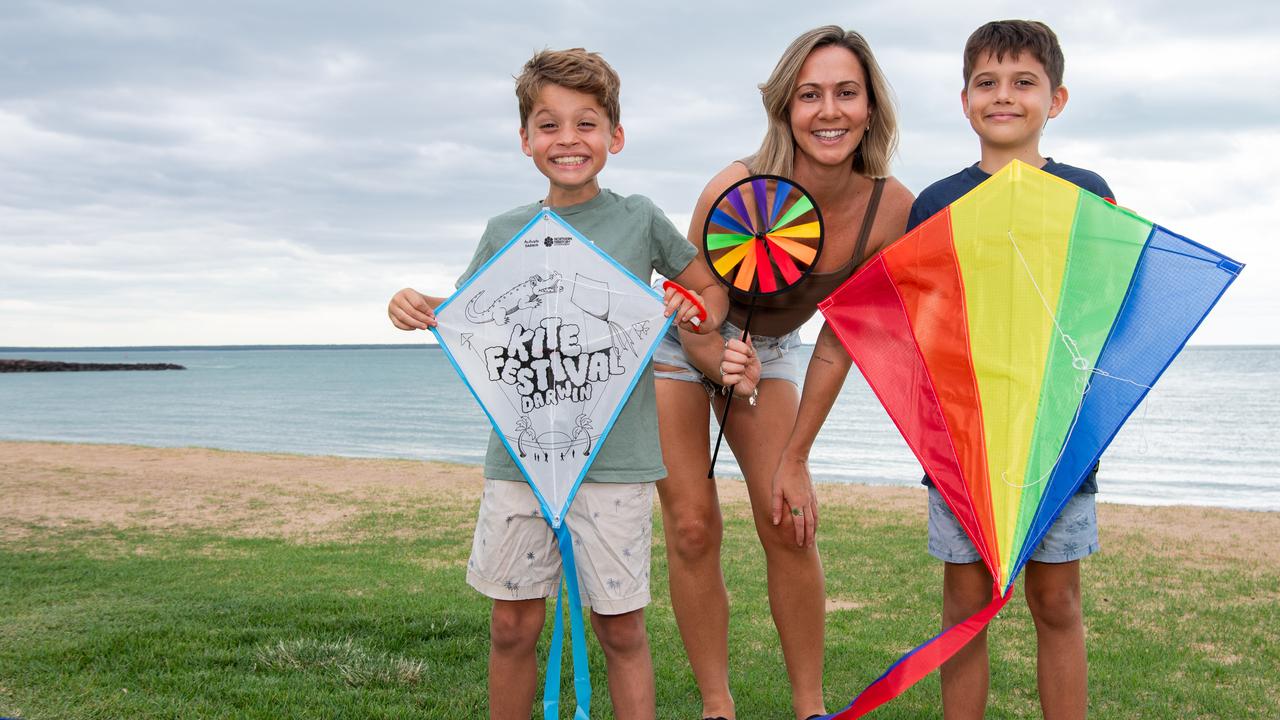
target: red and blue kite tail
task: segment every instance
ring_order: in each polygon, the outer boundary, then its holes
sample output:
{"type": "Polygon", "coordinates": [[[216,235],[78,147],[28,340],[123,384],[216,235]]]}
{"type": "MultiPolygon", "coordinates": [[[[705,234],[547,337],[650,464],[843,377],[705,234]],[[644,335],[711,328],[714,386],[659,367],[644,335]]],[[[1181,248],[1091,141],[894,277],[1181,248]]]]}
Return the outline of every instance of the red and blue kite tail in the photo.
{"type": "Polygon", "coordinates": [[[962,622],[947,629],[903,656],[856,697],[845,709],[824,717],[824,720],[851,720],[862,717],[879,706],[897,697],[910,687],[941,666],[986,627],[995,615],[1005,606],[1014,591],[1012,582],[1007,591],[1002,595],[998,584],[993,584],[992,599],[986,607],[962,622]]]}

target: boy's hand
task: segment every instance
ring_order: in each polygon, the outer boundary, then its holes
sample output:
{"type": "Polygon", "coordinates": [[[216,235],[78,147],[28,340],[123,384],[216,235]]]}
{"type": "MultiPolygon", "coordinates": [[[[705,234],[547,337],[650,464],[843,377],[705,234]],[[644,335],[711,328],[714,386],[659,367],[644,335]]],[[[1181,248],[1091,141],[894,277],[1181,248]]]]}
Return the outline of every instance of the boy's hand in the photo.
{"type": "Polygon", "coordinates": [[[757,387],[760,379],[761,365],[748,333],[746,340],[730,339],[726,341],[720,367],[721,373],[721,383],[726,386],[732,386],[733,393],[740,398],[748,399],[752,406],[756,405],[757,387]]]}
{"type": "Polygon", "coordinates": [[[664,317],[673,317],[680,328],[691,333],[700,334],[707,332],[702,326],[707,314],[702,298],[698,293],[683,287],[672,281],[667,281],[664,285],[664,300],[665,306],[664,317]]]}
{"type": "Polygon", "coordinates": [[[402,330],[427,329],[438,325],[434,313],[434,306],[428,297],[410,288],[404,288],[395,294],[391,299],[388,306],[388,315],[393,325],[402,330]]]}

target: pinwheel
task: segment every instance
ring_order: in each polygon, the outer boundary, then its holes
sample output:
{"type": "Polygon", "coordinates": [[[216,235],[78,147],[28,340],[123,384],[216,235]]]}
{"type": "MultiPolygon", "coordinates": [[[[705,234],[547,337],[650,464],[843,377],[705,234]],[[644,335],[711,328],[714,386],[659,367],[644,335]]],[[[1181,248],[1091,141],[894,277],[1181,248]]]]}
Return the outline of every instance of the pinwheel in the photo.
{"type": "Polygon", "coordinates": [[[439,325],[432,329],[452,364],[481,406],[516,465],[531,486],[545,518],[555,532],[564,570],[557,605],[544,692],[544,716],[558,718],[560,658],[563,637],[562,600],[567,587],[575,680],[576,718],[586,719],[590,701],[590,683],[572,538],[564,518],[597,453],[593,450],[604,441],[672,319],[664,316],[663,297],[612,259],[548,208],[541,211],[435,312],[439,325]]]}
{"type": "Polygon", "coordinates": [[[907,654],[833,718],[856,718],[889,700],[940,665],[980,631],[1010,598],[1015,580],[1039,542],[1122,425],[1244,266],[1102,199],[1017,160],[886,249],[818,305],[979,552],[994,581],[992,602],[983,610],[907,654]]]}
{"type": "MultiPolygon", "coordinates": [[[[722,193],[712,206],[704,224],[704,253],[717,278],[731,289],[731,293],[748,300],[748,312],[743,327],[743,340],[747,337],[756,298],[775,295],[788,291],[809,276],[821,253],[823,241],[823,225],[820,211],[808,193],[799,185],[787,179],[772,175],[753,175],[736,182],[722,193]]],[[[708,475],[713,478],[715,464],[732,400],[731,394],[727,400],[708,475]]]]}

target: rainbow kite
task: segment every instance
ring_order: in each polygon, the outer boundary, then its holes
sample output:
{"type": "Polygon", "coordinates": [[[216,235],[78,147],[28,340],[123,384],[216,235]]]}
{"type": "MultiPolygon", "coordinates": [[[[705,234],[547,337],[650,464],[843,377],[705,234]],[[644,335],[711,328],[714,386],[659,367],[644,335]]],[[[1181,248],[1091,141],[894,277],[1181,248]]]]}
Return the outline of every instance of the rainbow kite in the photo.
{"type": "Polygon", "coordinates": [[[892,698],[942,664],[988,623],[1011,595],[1015,579],[1056,518],[1120,428],[1244,266],[1045,172],[1015,161],[883,251],[818,306],[974,544],[995,581],[992,602],[974,617],[949,629],[902,658],[834,718],[857,718],[892,698]]]}

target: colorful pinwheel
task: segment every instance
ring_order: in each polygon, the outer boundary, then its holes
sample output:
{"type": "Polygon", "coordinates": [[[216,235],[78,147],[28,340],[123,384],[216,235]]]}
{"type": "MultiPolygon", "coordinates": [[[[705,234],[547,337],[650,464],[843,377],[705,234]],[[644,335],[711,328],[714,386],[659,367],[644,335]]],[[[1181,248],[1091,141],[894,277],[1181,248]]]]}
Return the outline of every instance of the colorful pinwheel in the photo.
{"type": "Polygon", "coordinates": [[[712,207],[704,226],[704,249],[708,262],[721,280],[738,291],[753,296],[765,296],[785,292],[809,274],[822,249],[823,230],[821,214],[806,191],[794,183],[778,176],[756,175],[741,180],[726,190],[712,207]]]}
{"type": "Polygon", "coordinates": [[[1016,160],[885,250],[818,305],[980,553],[994,580],[993,599],[985,609],[907,654],[834,718],[855,718],[888,701],[947,660],[984,627],[1010,597],[1015,580],[1036,547],[1121,426],[1244,266],[1066,182],[1016,160]]]}
{"type": "MultiPolygon", "coordinates": [[[[731,293],[748,299],[748,312],[743,327],[743,340],[747,338],[756,298],[780,294],[791,289],[809,275],[821,254],[823,242],[823,226],[821,213],[809,194],[799,185],[785,178],[773,175],[753,175],[736,182],[722,193],[712,206],[704,224],[704,253],[717,278],[730,288],[731,293]]],[[[732,393],[727,399],[708,474],[712,478],[732,400],[732,393]]]]}

